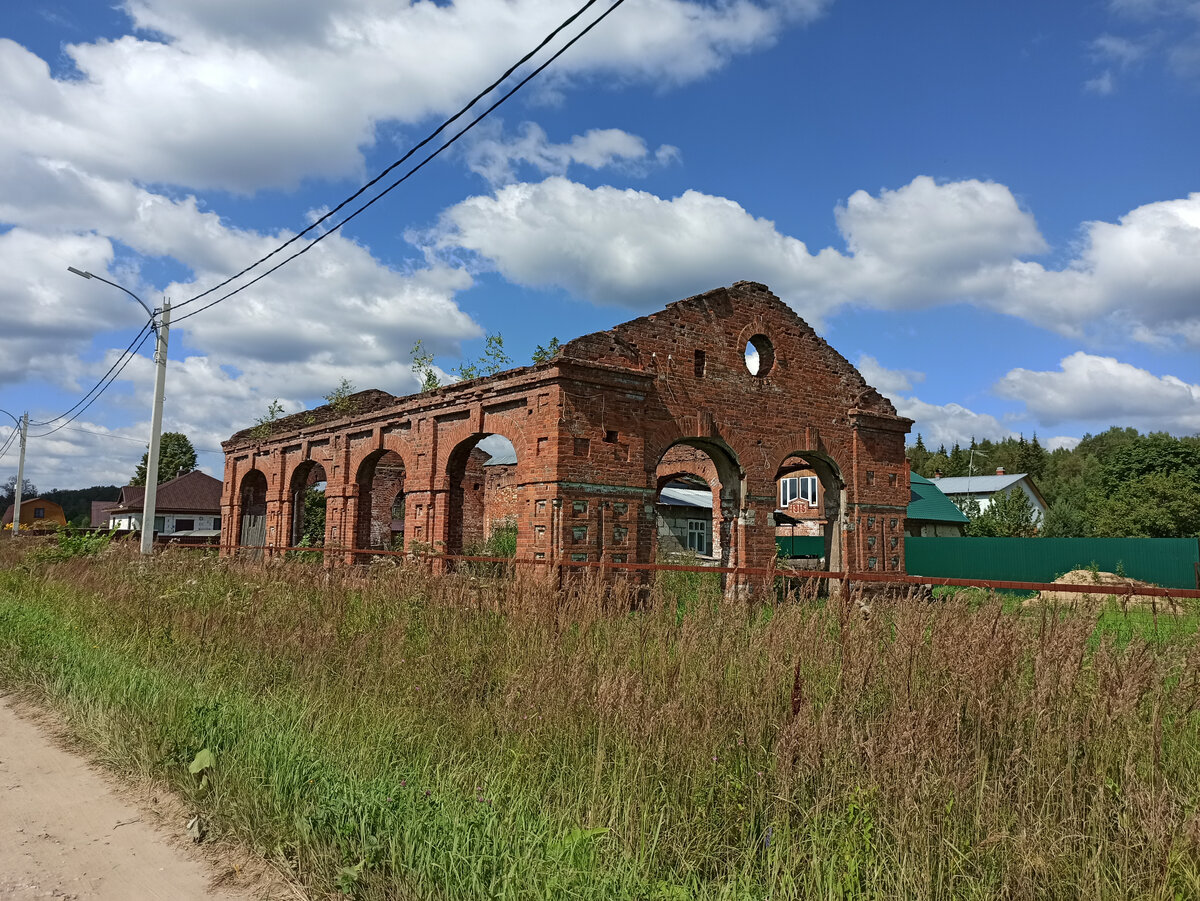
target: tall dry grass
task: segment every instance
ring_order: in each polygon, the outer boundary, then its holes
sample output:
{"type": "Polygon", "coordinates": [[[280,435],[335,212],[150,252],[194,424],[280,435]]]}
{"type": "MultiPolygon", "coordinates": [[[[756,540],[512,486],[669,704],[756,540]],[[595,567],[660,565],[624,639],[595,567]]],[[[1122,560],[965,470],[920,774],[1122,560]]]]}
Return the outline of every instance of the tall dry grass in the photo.
{"type": "Polygon", "coordinates": [[[147,562],[118,548],[101,558],[45,563],[0,558],[0,679],[48,698],[115,765],[171,779],[224,829],[259,847],[312,886],[364,897],[891,898],[1200,897],[1200,643],[1192,633],[1154,643],[1098,635],[1095,615],[1006,613],[998,600],[875,600],[866,619],[853,598],[835,606],[798,593],[757,604],[730,604],[705,577],[671,576],[641,605],[632,593],[583,579],[562,590],[520,574],[506,578],[432,577],[397,565],[331,572],[298,563],[261,567],[173,552],[147,562]],[[204,790],[186,768],[203,747],[217,763],[204,790]]]}

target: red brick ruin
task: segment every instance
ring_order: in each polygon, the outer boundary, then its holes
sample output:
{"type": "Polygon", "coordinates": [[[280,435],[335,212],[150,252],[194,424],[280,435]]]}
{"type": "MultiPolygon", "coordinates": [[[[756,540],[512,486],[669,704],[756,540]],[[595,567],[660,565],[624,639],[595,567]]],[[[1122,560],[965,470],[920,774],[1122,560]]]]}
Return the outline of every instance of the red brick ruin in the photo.
{"type": "Polygon", "coordinates": [[[363,549],[391,549],[393,512],[403,498],[404,549],[456,555],[485,537],[498,522],[516,526],[517,558],[618,564],[655,562],[657,551],[655,501],[662,486],[681,473],[708,484],[713,491],[712,550],[724,566],[765,569],[774,560],[779,478],[800,471],[818,475],[828,570],[904,573],[904,518],[910,495],[903,443],[911,423],[784,303],[760,283],[740,282],[667,305],[665,310],[573,340],[545,362],[404,397],[372,391],[238,433],[225,443],[222,544],[285,548],[298,541],[304,487],[326,481],[326,548],[363,549]],[[483,466],[489,456],[476,446],[487,435],[505,436],[516,451],[515,465],[483,466]]]}

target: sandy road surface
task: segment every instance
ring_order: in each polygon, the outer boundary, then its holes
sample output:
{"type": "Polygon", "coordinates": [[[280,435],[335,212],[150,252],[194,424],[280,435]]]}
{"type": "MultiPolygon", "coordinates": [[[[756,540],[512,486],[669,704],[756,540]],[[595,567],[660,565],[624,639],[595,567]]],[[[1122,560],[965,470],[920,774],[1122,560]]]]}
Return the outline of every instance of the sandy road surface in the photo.
{"type": "Polygon", "coordinates": [[[183,821],[176,826],[151,810],[121,796],[107,777],[77,754],[61,749],[46,728],[17,713],[11,698],[0,697],[0,901],[26,901],[32,899],[75,899],[79,901],[166,901],[249,901],[262,893],[219,885],[233,868],[217,866],[186,843],[183,821]]]}

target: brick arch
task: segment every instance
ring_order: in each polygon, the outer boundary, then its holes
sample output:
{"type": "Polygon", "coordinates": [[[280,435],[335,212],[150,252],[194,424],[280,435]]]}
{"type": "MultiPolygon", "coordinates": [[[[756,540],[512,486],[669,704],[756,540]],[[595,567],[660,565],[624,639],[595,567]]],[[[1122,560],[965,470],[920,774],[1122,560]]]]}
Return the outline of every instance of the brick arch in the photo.
{"type": "Polygon", "coordinates": [[[362,456],[352,471],[357,489],[357,520],[355,524],[354,547],[388,550],[392,545],[392,510],[396,497],[403,493],[408,474],[405,458],[393,448],[383,447],[362,456]]]}
{"type": "Polygon", "coordinates": [[[355,446],[348,455],[346,474],[347,482],[357,484],[363,466],[371,458],[389,451],[401,458],[407,471],[412,473],[417,456],[417,450],[414,442],[395,433],[385,432],[377,443],[372,443],[368,446],[355,446]]]}
{"type": "MultiPolygon", "coordinates": [[[[519,497],[522,493],[520,486],[528,464],[527,455],[517,441],[502,432],[473,432],[461,437],[448,451],[438,479],[445,497],[443,522],[444,528],[440,538],[448,554],[461,553],[471,545],[487,539],[486,526],[490,519],[487,515],[488,493],[488,477],[485,469],[486,453],[477,447],[485,438],[498,435],[507,439],[513,446],[516,458],[513,493],[519,497]]],[[[523,540],[518,527],[518,541],[523,540]]]]}
{"type": "Polygon", "coordinates": [[[824,570],[840,571],[845,561],[845,535],[843,527],[846,518],[847,488],[842,468],[833,456],[823,449],[805,448],[804,443],[797,443],[791,450],[777,451],[778,465],[775,472],[776,485],[779,479],[791,473],[810,470],[819,480],[821,493],[819,522],[824,543],[824,570]]]}
{"type": "Polygon", "coordinates": [[[255,468],[249,468],[239,481],[235,544],[260,546],[265,544],[265,519],[267,512],[268,479],[262,470],[255,468]]]}
{"type": "Polygon", "coordinates": [[[281,520],[283,524],[285,541],[286,546],[296,546],[302,538],[304,507],[296,502],[300,492],[312,485],[324,480],[328,484],[329,474],[325,464],[319,460],[308,457],[292,466],[285,480],[286,490],[282,499],[281,510],[281,520]]]}
{"type": "Polygon", "coordinates": [[[485,429],[476,428],[473,424],[465,423],[459,427],[446,430],[438,434],[438,455],[434,463],[433,482],[435,488],[441,490],[449,489],[449,475],[452,458],[464,445],[469,444],[468,452],[486,437],[497,435],[506,439],[512,444],[517,458],[518,470],[530,455],[524,428],[518,428],[501,418],[490,418],[485,429]]]}
{"type": "MultiPolygon", "coordinates": [[[[698,459],[693,453],[693,467],[706,471],[703,476],[713,490],[712,523],[712,542],[714,554],[719,557],[721,567],[744,565],[738,522],[742,506],[744,473],[736,452],[728,443],[719,438],[702,438],[678,435],[656,454],[659,462],[654,471],[655,501],[661,488],[660,479],[677,467],[668,459],[676,448],[688,448],[703,456],[698,459]],[[705,457],[711,465],[710,471],[703,461],[705,457]],[[668,458],[665,470],[660,462],[668,458]]],[[[659,531],[656,525],[651,544],[651,560],[658,556],[659,531]]],[[[728,591],[732,583],[722,574],[722,587],[728,591]]]]}

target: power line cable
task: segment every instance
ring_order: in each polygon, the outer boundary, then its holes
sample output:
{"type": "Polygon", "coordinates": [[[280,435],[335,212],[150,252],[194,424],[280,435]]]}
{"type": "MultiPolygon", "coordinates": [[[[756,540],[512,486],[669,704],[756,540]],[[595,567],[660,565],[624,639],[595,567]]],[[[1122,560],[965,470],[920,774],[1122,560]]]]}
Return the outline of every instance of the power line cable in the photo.
{"type": "Polygon", "coordinates": [[[518,68],[526,63],[599,0],[588,0],[583,6],[554,29],[533,49],[526,54],[452,116],[444,121],[441,125],[403,155],[356,191],[303,230],[245,268],[216,285],[176,305],[174,309],[178,310],[224,287],[273,257],[332,217],[350,203],[358,198],[464,115],[477,103],[510,77],[518,68]]]}
{"type": "MultiPolygon", "coordinates": [[[[453,144],[538,75],[621,5],[625,0],[616,0],[612,5],[527,76],[436,150],[385,189],[300,250],[246,284],[179,318],[179,322],[210,308],[260,281],[337,231],[412,176],[453,144]]],[[[528,61],[599,0],[588,0],[583,6],[559,25],[534,48],[453,116],[378,175],[319,219],[259,260],[214,287],[179,304],[176,309],[182,308],[227,285],[274,256],[334,215],[409,159],[421,148],[430,142],[508,78],[515,70],[528,61]]],[[[38,425],[49,425],[72,414],[65,422],[46,432],[31,437],[46,437],[66,427],[90,407],[111,385],[141,348],[148,336],[145,332],[154,325],[152,316],[102,378],[76,404],[53,419],[34,423],[38,425]]]]}
{"type": "Polygon", "coordinates": [[[140,341],[126,357],[109,379],[107,383],[96,392],[93,397],[68,419],[63,423],[48,431],[31,437],[41,438],[46,437],[66,427],[86,411],[111,385],[135,356],[150,336],[149,329],[143,328],[143,335],[140,341]]]}
{"type": "MultiPolygon", "coordinates": [[[[77,426],[66,426],[65,430],[89,434],[106,438],[111,438],[138,443],[144,446],[148,444],[147,440],[117,434],[110,432],[102,432],[77,426]]],[[[193,449],[198,453],[224,453],[224,451],[214,449],[197,447],[193,445],[193,449]]]]}
{"type": "Polygon", "coordinates": [[[69,415],[88,399],[104,382],[114,370],[126,360],[127,355],[131,354],[132,349],[139,340],[143,340],[148,328],[152,328],[154,319],[150,319],[133,338],[127,347],[102,377],[76,404],[52,419],[44,421],[30,421],[31,425],[40,426],[49,425],[69,415]]]}
{"type": "Polygon", "coordinates": [[[381,192],[308,244],[245,284],[175,320],[177,324],[214,306],[250,287],[270,275],[289,262],[306,253],[323,240],[333,234],[404,182],[449,147],[534,78],[621,5],[626,0],[616,0],[613,4],[554,54],[449,140],[381,192]]]}
{"type": "Polygon", "coordinates": [[[19,433],[22,426],[21,422],[15,415],[8,411],[0,408],[0,412],[8,416],[12,419],[15,425],[9,435],[5,440],[2,447],[0,447],[0,459],[6,455],[14,440],[19,433]]]}
{"type": "Polygon", "coordinates": [[[7,453],[13,443],[14,439],[19,432],[19,429],[13,428],[13,430],[5,441],[2,447],[0,447],[0,458],[3,458],[7,453]]]}

